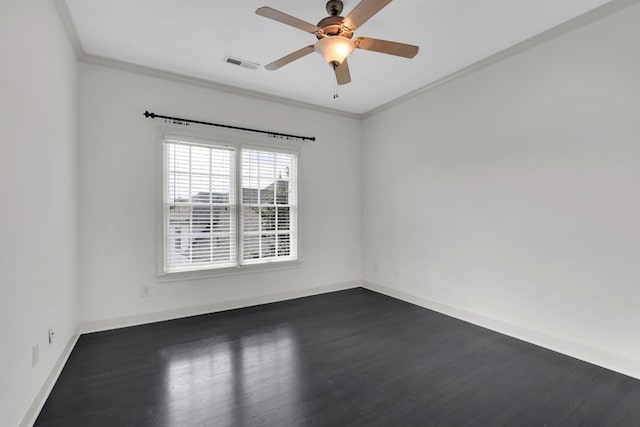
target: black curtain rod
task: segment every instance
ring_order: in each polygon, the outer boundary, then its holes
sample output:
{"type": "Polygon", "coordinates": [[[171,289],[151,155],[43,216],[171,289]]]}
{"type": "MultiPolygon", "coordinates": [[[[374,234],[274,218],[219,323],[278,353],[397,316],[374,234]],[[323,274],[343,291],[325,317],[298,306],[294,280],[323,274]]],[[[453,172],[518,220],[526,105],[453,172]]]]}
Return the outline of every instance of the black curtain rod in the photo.
{"type": "Polygon", "coordinates": [[[180,118],[161,115],[145,111],[144,116],[151,119],[160,118],[171,121],[174,123],[187,125],[190,123],[213,126],[230,129],[245,131],[264,134],[268,135],[272,137],[290,140],[298,139],[299,140],[303,140],[316,141],[315,137],[300,136],[296,135],[254,129],[214,123],[180,118]]]}

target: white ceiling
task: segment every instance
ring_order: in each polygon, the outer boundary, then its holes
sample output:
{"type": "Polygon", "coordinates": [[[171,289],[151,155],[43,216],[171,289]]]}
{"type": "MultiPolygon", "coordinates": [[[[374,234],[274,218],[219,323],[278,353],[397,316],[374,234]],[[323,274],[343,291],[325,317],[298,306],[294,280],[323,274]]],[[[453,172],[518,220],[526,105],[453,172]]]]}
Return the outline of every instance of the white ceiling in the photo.
{"type": "MultiPolygon", "coordinates": [[[[190,0],[66,0],[83,48],[86,53],[146,66],[189,76],[358,114],[364,113],[435,81],[608,2],[603,0],[397,0],[391,3],[356,32],[356,36],[366,36],[418,45],[422,48],[414,59],[406,59],[357,49],[349,59],[353,83],[339,87],[339,99],[333,99],[333,72],[319,54],[311,54],[276,71],[268,71],[261,67],[255,71],[225,63],[223,58],[227,55],[264,65],[316,41],[313,35],[254,14],[258,7],[269,6],[314,24],[326,16],[325,0],[256,0],[234,1],[190,0]]],[[[345,0],[344,16],[357,4],[358,0],[345,0]]]]}

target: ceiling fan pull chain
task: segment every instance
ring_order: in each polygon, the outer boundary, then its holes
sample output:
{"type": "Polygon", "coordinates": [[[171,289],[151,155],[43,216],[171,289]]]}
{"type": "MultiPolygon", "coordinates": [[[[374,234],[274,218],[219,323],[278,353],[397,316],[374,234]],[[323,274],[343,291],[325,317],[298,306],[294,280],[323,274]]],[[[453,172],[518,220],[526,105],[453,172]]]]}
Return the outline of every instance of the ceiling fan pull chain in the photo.
{"type": "Polygon", "coordinates": [[[338,90],[337,80],[335,77],[333,80],[334,91],[333,89],[334,94],[333,95],[333,99],[338,99],[339,95],[338,90]]]}

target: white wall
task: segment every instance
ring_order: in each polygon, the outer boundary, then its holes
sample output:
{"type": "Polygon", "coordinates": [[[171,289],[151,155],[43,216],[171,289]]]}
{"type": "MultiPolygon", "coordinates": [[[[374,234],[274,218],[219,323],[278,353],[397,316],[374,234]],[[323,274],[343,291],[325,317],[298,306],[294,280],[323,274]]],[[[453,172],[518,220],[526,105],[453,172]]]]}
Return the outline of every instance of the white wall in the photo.
{"type": "Polygon", "coordinates": [[[503,61],[440,86],[395,107],[367,118],[364,123],[363,164],[364,176],[363,277],[372,287],[447,311],[526,338],[640,376],[640,315],[640,224],[640,57],[637,45],[640,38],[640,6],[634,6],[503,61]]]}
{"type": "Polygon", "coordinates": [[[52,2],[38,1],[5,0],[0,3],[0,135],[0,181],[2,185],[2,208],[0,212],[2,239],[0,246],[0,323],[4,331],[0,345],[0,426],[14,426],[19,423],[47,380],[76,331],[77,325],[78,192],[77,85],[77,62],[52,2]],[[31,347],[39,342],[40,362],[34,369],[31,365],[31,347]],[[53,344],[48,344],[47,333],[49,327],[54,327],[57,336],[53,344]]]}
{"type": "Polygon", "coordinates": [[[96,65],[82,64],[81,71],[81,245],[82,316],[85,331],[170,317],[279,298],[285,295],[299,295],[324,286],[330,289],[359,285],[361,276],[360,225],[361,121],[257,99],[96,65]],[[156,155],[159,143],[156,127],[165,123],[143,118],[146,109],[157,113],[317,137],[317,142],[302,142],[301,163],[301,211],[299,219],[303,264],[296,268],[259,274],[247,274],[198,280],[158,283],[156,277],[156,215],[159,202],[157,192],[157,171],[161,166],[156,155]],[[141,286],[151,286],[151,297],[141,298],[141,286]]]}

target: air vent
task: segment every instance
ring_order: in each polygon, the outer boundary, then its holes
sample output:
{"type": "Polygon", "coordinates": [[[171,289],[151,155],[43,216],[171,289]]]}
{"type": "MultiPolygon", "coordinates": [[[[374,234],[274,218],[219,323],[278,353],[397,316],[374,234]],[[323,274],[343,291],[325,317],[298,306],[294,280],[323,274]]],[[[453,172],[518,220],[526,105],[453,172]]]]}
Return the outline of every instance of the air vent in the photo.
{"type": "Polygon", "coordinates": [[[228,56],[225,57],[225,62],[231,64],[239,66],[253,70],[256,70],[259,66],[261,64],[259,64],[244,60],[228,56]]]}

